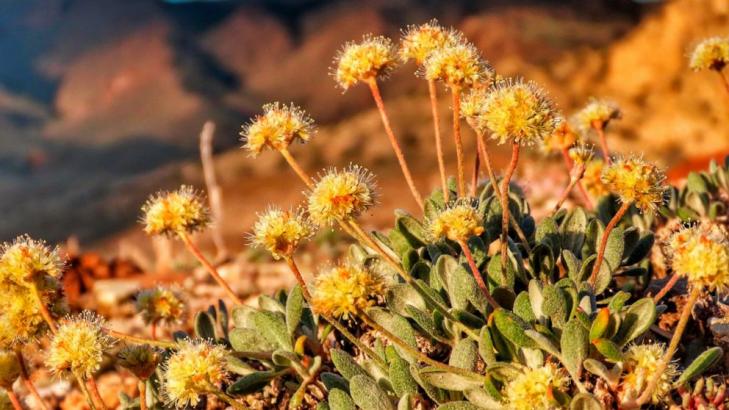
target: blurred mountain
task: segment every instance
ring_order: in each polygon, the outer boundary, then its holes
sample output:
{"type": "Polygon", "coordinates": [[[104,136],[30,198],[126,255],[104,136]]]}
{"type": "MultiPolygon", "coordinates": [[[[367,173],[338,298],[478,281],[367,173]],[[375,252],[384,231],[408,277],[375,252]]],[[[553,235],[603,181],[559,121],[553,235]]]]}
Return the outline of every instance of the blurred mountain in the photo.
{"type": "MultiPolygon", "coordinates": [[[[25,232],[57,241],[73,233],[85,240],[95,240],[132,224],[144,197],[157,188],[172,187],[184,179],[194,181],[198,173],[180,165],[197,159],[197,135],[204,120],[213,119],[218,125],[216,149],[232,151],[224,156],[225,172],[235,176],[269,175],[283,168],[274,156],[254,163],[236,150],[239,126],[269,100],[292,101],[306,108],[324,128],[319,140],[300,154],[304,162],[313,166],[356,159],[365,162],[392,163],[367,91],[360,86],[342,95],[328,75],[332,59],[341,44],[371,31],[397,37],[401,27],[438,17],[442,24],[460,27],[502,74],[525,76],[543,84],[567,112],[594,94],[612,97],[625,107],[625,117],[612,136],[616,147],[627,150],[648,150],[648,156],[669,159],[727,149],[728,105],[710,75],[687,73],[684,55],[691,42],[711,34],[725,34],[729,0],[676,0],[665,5],[641,4],[627,0],[518,1],[494,0],[489,2],[408,0],[355,2],[262,0],[256,1],[44,0],[0,1],[0,95],[0,240],[25,232]]],[[[407,64],[389,79],[383,90],[409,150],[426,154],[431,152],[423,83],[412,75],[415,67],[407,64]]]]}

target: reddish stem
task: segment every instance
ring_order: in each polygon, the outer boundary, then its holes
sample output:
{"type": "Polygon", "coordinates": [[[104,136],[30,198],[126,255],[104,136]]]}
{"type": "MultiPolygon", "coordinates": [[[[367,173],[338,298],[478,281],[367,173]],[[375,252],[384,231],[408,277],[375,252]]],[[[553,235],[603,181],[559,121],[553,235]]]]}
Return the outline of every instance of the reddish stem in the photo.
{"type": "Polygon", "coordinates": [[[7,391],[7,395],[10,400],[12,405],[15,410],[24,410],[19,398],[12,389],[8,389],[7,391]]]}
{"type": "Polygon", "coordinates": [[[189,235],[185,232],[181,232],[179,235],[189,251],[193,254],[209,273],[225,291],[229,297],[234,303],[239,305],[243,304],[242,300],[240,299],[228,284],[220,275],[217,270],[207,259],[192,241],[189,235]]]}
{"type": "Polygon", "coordinates": [[[604,130],[604,124],[601,122],[593,122],[592,125],[598,135],[601,148],[606,164],[610,165],[611,163],[610,151],[609,151],[604,130]]]}
{"type": "Polygon", "coordinates": [[[476,264],[468,246],[466,242],[460,239],[459,244],[468,262],[471,271],[473,276],[482,292],[491,306],[495,309],[498,309],[500,306],[490,293],[476,264]]]}
{"type": "Polygon", "coordinates": [[[40,395],[32,381],[27,366],[26,362],[19,348],[15,350],[17,358],[20,368],[20,377],[23,383],[38,403],[42,410],[47,410],[48,408],[46,404],[40,395]]]}
{"type": "Polygon", "coordinates": [[[108,408],[102,398],[98,389],[97,382],[96,384],[95,380],[93,376],[88,378],[88,385],[90,386],[90,390],[91,394],[100,406],[101,409],[105,410],[109,409],[108,408]]]}
{"type": "Polygon", "coordinates": [[[653,298],[654,302],[656,303],[660,301],[674,286],[677,281],[680,277],[680,276],[674,273],[674,274],[666,283],[662,288],[653,298]]]}
{"type": "Polygon", "coordinates": [[[609,222],[604,231],[601,239],[596,260],[589,280],[591,285],[594,286],[603,261],[608,239],[611,232],[620,221],[630,207],[631,202],[624,202],[617,212],[609,222]]]}
{"type": "Polygon", "coordinates": [[[157,328],[158,328],[156,319],[150,324],[151,338],[153,340],[157,340],[157,328]]]}
{"type": "Polygon", "coordinates": [[[509,204],[509,183],[518,163],[520,147],[517,142],[512,142],[512,153],[511,160],[503,179],[501,189],[502,224],[501,241],[501,266],[503,277],[506,277],[508,241],[509,219],[510,215],[509,204]]]}
{"type": "Polygon", "coordinates": [[[458,197],[464,197],[466,192],[465,183],[465,170],[462,140],[460,122],[460,88],[456,86],[451,87],[453,122],[453,130],[455,146],[456,146],[458,186],[458,197]]]}
{"type": "MultiPolygon", "coordinates": [[[[593,210],[594,206],[590,197],[582,182],[581,179],[577,181],[577,186],[580,193],[582,197],[583,202],[585,206],[588,210],[593,210]]],[[[561,151],[563,158],[569,174],[570,174],[573,166],[573,162],[569,155],[568,150],[564,147],[561,151]]]]}
{"type": "Polygon", "coordinates": [[[435,80],[428,80],[428,85],[434,128],[434,134],[437,158],[441,181],[441,189],[442,187],[445,202],[448,203],[450,194],[447,184],[447,179],[443,152],[439,118],[437,106],[437,94],[435,80]]]}

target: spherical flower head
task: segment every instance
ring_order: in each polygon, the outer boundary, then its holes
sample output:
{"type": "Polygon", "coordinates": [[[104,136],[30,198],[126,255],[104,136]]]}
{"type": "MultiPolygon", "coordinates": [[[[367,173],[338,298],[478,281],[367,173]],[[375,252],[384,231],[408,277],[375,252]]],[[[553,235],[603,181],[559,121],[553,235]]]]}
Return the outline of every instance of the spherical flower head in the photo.
{"type": "Polygon", "coordinates": [[[190,233],[204,229],[210,222],[209,209],[204,205],[200,196],[192,187],[183,185],[180,189],[170,192],[161,192],[150,198],[142,208],[143,214],[142,221],[146,233],[152,235],[169,235],[190,233]]]}
{"type": "Polygon", "coordinates": [[[19,376],[21,371],[20,365],[15,352],[8,350],[0,350],[0,387],[8,390],[12,389],[12,386],[19,376]]]}
{"type": "Polygon", "coordinates": [[[664,173],[655,165],[636,157],[629,158],[619,158],[603,169],[601,179],[610,191],[618,195],[622,203],[634,203],[637,208],[644,212],[653,210],[663,203],[666,189],[664,173]]]}
{"type": "Polygon", "coordinates": [[[491,137],[498,140],[501,145],[510,139],[521,145],[530,145],[538,142],[542,142],[553,133],[557,123],[555,110],[551,101],[541,89],[533,83],[525,83],[519,80],[515,81],[505,80],[497,83],[490,89],[485,104],[484,120],[486,125],[492,132],[491,137]]]}
{"type": "Polygon", "coordinates": [[[308,195],[308,212],[312,221],[320,226],[327,226],[340,219],[346,220],[357,217],[375,204],[376,200],[376,193],[372,175],[367,169],[354,165],[344,170],[330,169],[317,181],[308,195]]]}
{"type": "Polygon", "coordinates": [[[187,304],[182,294],[178,291],[173,289],[162,287],[158,287],[151,289],[146,289],[139,292],[136,297],[135,308],[141,315],[146,324],[159,323],[178,323],[182,321],[187,312],[187,304]]]}
{"type": "Polygon", "coordinates": [[[376,304],[385,292],[387,287],[384,278],[377,272],[349,263],[345,263],[334,267],[318,275],[315,280],[312,295],[312,306],[316,312],[335,317],[347,317],[376,304]]]}
{"type": "Polygon", "coordinates": [[[118,364],[132,372],[135,376],[141,380],[147,380],[154,372],[161,359],[160,352],[148,345],[131,345],[123,348],[118,354],[118,364]]]}
{"type": "MultiPolygon", "coordinates": [[[[663,345],[658,343],[653,344],[635,345],[630,346],[624,356],[623,371],[618,394],[622,403],[636,399],[644,390],[649,382],[658,372],[659,363],[666,352],[663,345]]],[[[651,397],[652,404],[658,404],[665,402],[669,399],[673,381],[678,372],[677,365],[672,362],[660,373],[660,379],[651,397]]]]}
{"type": "Polygon", "coordinates": [[[546,365],[532,369],[528,369],[506,384],[503,390],[503,394],[509,409],[518,410],[555,410],[559,407],[553,402],[553,390],[558,390],[568,386],[568,379],[564,371],[561,370],[551,363],[546,365]]]}
{"type": "Polygon", "coordinates": [[[484,87],[475,87],[477,88],[472,88],[462,95],[461,100],[461,117],[464,118],[472,129],[479,134],[484,134],[488,128],[486,123],[484,114],[486,113],[486,103],[488,95],[488,90],[484,87]]]}
{"type": "Polygon", "coordinates": [[[281,150],[286,149],[294,142],[298,141],[302,143],[308,142],[315,132],[312,119],[300,108],[292,104],[287,106],[277,103],[263,105],[263,114],[257,116],[249,123],[244,125],[240,134],[244,143],[244,147],[253,157],[257,156],[265,149],[281,150]]]}
{"type": "Polygon", "coordinates": [[[58,375],[72,374],[84,378],[92,376],[99,368],[105,354],[113,344],[113,340],[102,331],[103,320],[93,312],[86,311],[76,316],[68,317],[61,323],[52,338],[46,363],[47,367],[54,373],[58,375]]]}
{"type": "Polygon", "coordinates": [[[586,189],[593,197],[597,198],[609,194],[609,190],[602,179],[602,173],[606,163],[601,159],[595,158],[586,163],[585,172],[582,179],[582,182],[586,189]]]}
{"type": "Polygon", "coordinates": [[[611,101],[592,98],[587,105],[575,114],[573,120],[582,132],[587,133],[592,129],[601,128],[605,128],[609,122],[615,119],[620,119],[622,115],[618,105],[611,101]]]}
{"type": "Polygon", "coordinates": [[[396,66],[397,60],[397,54],[391,40],[383,36],[375,36],[368,34],[359,42],[350,42],[345,44],[335,58],[335,67],[332,74],[340,87],[345,91],[355,84],[386,76],[390,70],[396,66]]]}
{"type": "Polygon", "coordinates": [[[729,63],[729,37],[712,37],[704,40],[697,44],[691,54],[689,64],[690,68],[695,71],[705,70],[709,69],[713,70],[720,71],[729,63]]]}
{"type": "Polygon", "coordinates": [[[163,390],[168,403],[178,408],[182,408],[186,406],[195,406],[201,401],[201,396],[220,386],[229,377],[226,369],[227,351],[221,346],[202,341],[184,341],[179,343],[179,349],[169,358],[164,367],[164,381],[163,390]]]}
{"type": "Polygon", "coordinates": [[[478,51],[473,45],[462,40],[449,42],[445,46],[435,50],[426,58],[423,64],[423,75],[427,80],[438,81],[443,81],[447,86],[463,88],[470,87],[482,83],[486,83],[490,81],[493,76],[493,71],[489,65],[483,60],[478,51]]]}
{"type": "Polygon", "coordinates": [[[569,149],[568,154],[571,160],[577,165],[582,165],[586,166],[589,162],[590,163],[594,155],[594,149],[590,146],[582,144],[579,144],[569,149]]]}
{"type": "Polygon", "coordinates": [[[418,26],[412,25],[408,26],[403,35],[398,53],[402,62],[406,62],[411,59],[418,65],[422,65],[426,59],[432,52],[445,46],[451,39],[454,36],[438,24],[437,20],[433,19],[427,23],[418,26]]]}
{"type": "Polygon", "coordinates": [[[482,219],[478,211],[470,201],[463,200],[459,200],[440,212],[428,221],[428,230],[430,235],[433,240],[444,238],[454,241],[463,242],[467,241],[471,236],[480,235],[484,231],[482,219]]]}
{"type": "Polygon", "coordinates": [[[26,235],[17,238],[11,243],[4,243],[0,249],[0,281],[7,281],[18,284],[31,283],[44,279],[40,277],[60,278],[65,266],[64,260],[60,255],[58,248],[49,248],[43,240],[35,240],[26,235]]]}
{"type": "MultiPolygon", "coordinates": [[[[1,281],[0,290],[3,296],[0,300],[0,347],[7,348],[32,342],[44,334],[49,329],[41,313],[39,302],[31,285],[17,285],[1,281]]],[[[66,314],[67,308],[62,297],[62,293],[60,289],[60,284],[56,283],[59,288],[42,292],[41,297],[49,308],[51,314],[57,317],[66,314]]]]}
{"type": "Polygon", "coordinates": [[[672,268],[675,273],[686,277],[691,285],[722,293],[726,293],[729,288],[729,240],[726,233],[716,225],[697,225],[682,229],[673,235],[669,242],[669,253],[672,257],[672,268]]]}
{"type": "Polygon", "coordinates": [[[260,214],[254,226],[253,233],[250,238],[252,244],[267,250],[277,260],[281,258],[291,256],[296,249],[300,244],[308,239],[314,234],[315,230],[314,226],[301,210],[295,211],[285,211],[278,208],[272,207],[262,214],[260,214]]]}
{"type": "Polygon", "coordinates": [[[571,124],[563,118],[557,118],[554,130],[543,142],[544,149],[547,153],[552,152],[561,152],[564,150],[568,150],[580,141],[579,134],[575,132],[571,124]]]}

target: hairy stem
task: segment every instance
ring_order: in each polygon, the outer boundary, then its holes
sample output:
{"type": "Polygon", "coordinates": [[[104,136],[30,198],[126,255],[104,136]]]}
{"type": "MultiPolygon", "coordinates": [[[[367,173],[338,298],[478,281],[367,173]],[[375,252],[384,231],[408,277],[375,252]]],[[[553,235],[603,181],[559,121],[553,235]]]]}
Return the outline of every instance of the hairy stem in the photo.
{"type": "Polygon", "coordinates": [[[139,380],[138,385],[139,392],[140,410],[147,410],[146,389],[146,380],[139,380]]]}
{"type": "Polygon", "coordinates": [[[651,379],[646,388],[636,401],[637,408],[641,406],[649,401],[664,372],[677,350],[682,336],[684,332],[691,314],[694,305],[701,293],[701,287],[694,287],[691,292],[684,306],[678,323],[672,337],[669,345],[663,357],[654,371],[651,379]]]}
{"type": "Polygon", "coordinates": [[[89,391],[83,378],[78,374],[74,373],[74,376],[78,385],[84,396],[91,410],[97,410],[96,406],[89,391]]]}
{"type": "Polygon", "coordinates": [[[596,132],[598,136],[601,149],[606,164],[610,165],[611,161],[610,152],[608,148],[606,137],[604,129],[604,124],[601,122],[593,122],[592,127],[596,132]]]}
{"type": "Polygon", "coordinates": [[[376,78],[372,78],[366,83],[368,83],[370,90],[381,117],[382,122],[389,140],[395,153],[401,169],[411,192],[421,211],[424,209],[424,203],[421,195],[416,187],[406,160],[400,145],[391,128],[389,118],[385,110],[384,103],[382,99],[376,78]]]}
{"type": "Polygon", "coordinates": [[[553,209],[552,215],[557,213],[560,209],[567,198],[574,188],[577,183],[581,180],[584,175],[585,171],[585,164],[579,164],[570,174],[570,180],[567,186],[563,191],[553,209]]]}
{"type": "Polygon", "coordinates": [[[15,352],[19,365],[20,369],[20,373],[19,377],[25,386],[29,391],[36,401],[42,410],[47,410],[48,406],[42,398],[37,390],[30,377],[30,373],[29,373],[25,359],[21,352],[20,348],[16,348],[15,352]]]}
{"type": "Polygon", "coordinates": [[[506,278],[508,247],[508,236],[510,212],[509,207],[509,183],[518,163],[520,147],[518,143],[515,140],[512,144],[512,154],[510,163],[506,171],[502,182],[501,191],[502,222],[501,243],[501,265],[502,273],[506,278]]]}
{"type": "MultiPolygon", "coordinates": [[[[350,332],[338,321],[329,315],[317,312],[331,325],[348,340],[357,347],[379,366],[383,370],[387,369],[388,367],[381,357],[374,352],[366,345],[350,332]]],[[[313,308],[311,295],[299,269],[293,258],[287,256],[286,261],[288,266],[297,280],[302,290],[305,299],[309,305],[313,308]]]]}
{"type": "Polygon", "coordinates": [[[407,343],[398,337],[376,322],[368,315],[360,309],[357,314],[369,327],[380,333],[392,343],[396,345],[408,353],[416,357],[418,361],[422,362],[445,371],[474,379],[483,379],[483,375],[468,370],[447,365],[439,361],[432,359],[407,343]]]}
{"type": "Polygon", "coordinates": [[[14,410],[24,410],[19,398],[16,394],[12,389],[7,389],[6,392],[9,399],[12,405],[14,410]]]}
{"type": "Polygon", "coordinates": [[[463,197],[466,195],[465,180],[465,172],[464,157],[460,123],[460,99],[461,91],[460,87],[451,86],[453,133],[456,150],[457,162],[458,194],[459,197],[463,197]]]}
{"type": "Polygon", "coordinates": [[[295,158],[290,153],[287,148],[281,148],[279,151],[284,158],[300,179],[305,183],[308,188],[313,188],[314,184],[312,179],[304,170],[295,158]]]}
{"type": "Polygon", "coordinates": [[[659,292],[653,297],[654,303],[658,303],[674,286],[677,281],[680,277],[679,275],[674,273],[672,277],[668,280],[659,292]]]}
{"type": "Polygon", "coordinates": [[[205,257],[197,246],[192,241],[189,235],[185,232],[180,232],[179,236],[182,240],[189,251],[193,254],[209,273],[224,290],[228,296],[235,304],[240,305],[244,302],[240,299],[228,284],[219,274],[217,270],[205,257]]]}
{"type": "Polygon", "coordinates": [[[462,240],[458,241],[458,242],[468,262],[471,271],[473,276],[482,292],[486,298],[489,304],[495,309],[499,308],[500,306],[496,300],[493,297],[488,289],[488,287],[485,283],[481,274],[475,262],[472,254],[466,242],[462,240]]]}
{"type": "Polygon", "coordinates": [[[442,187],[445,202],[448,203],[450,199],[450,192],[447,185],[447,180],[440,130],[440,124],[437,105],[437,94],[435,80],[428,80],[428,86],[430,98],[431,110],[433,119],[435,143],[437,158],[441,181],[441,189],[442,187]]]}
{"type": "Polygon", "coordinates": [[[90,389],[93,398],[97,401],[99,405],[102,410],[106,410],[108,409],[105,403],[102,398],[98,389],[98,386],[93,376],[92,376],[88,378],[88,383],[91,388],[90,389]]]}
{"type": "Polygon", "coordinates": [[[629,208],[632,202],[624,202],[617,212],[609,222],[602,235],[598,251],[597,258],[594,264],[589,281],[592,286],[594,286],[604,258],[605,251],[610,234],[617,224],[618,224],[629,208]]]}
{"type": "Polygon", "coordinates": [[[52,315],[44,301],[41,293],[36,284],[32,284],[32,290],[34,295],[38,303],[39,309],[42,316],[45,321],[54,335],[57,331],[57,324],[52,316],[52,315]]]}
{"type": "Polygon", "coordinates": [[[472,176],[471,184],[469,194],[470,197],[475,198],[478,185],[478,180],[480,168],[480,153],[476,152],[473,169],[472,176]]]}
{"type": "Polygon", "coordinates": [[[129,342],[135,344],[147,344],[152,346],[156,346],[162,348],[171,348],[173,349],[177,347],[177,343],[170,341],[164,341],[144,338],[126,334],[112,329],[106,328],[101,329],[109,335],[115,338],[129,342]]]}
{"type": "MultiPolygon", "coordinates": [[[[583,184],[581,178],[577,182],[578,189],[582,198],[583,202],[585,206],[588,210],[593,210],[594,206],[590,197],[583,184]]],[[[562,148],[561,153],[567,169],[570,176],[573,166],[573,162],[569,156],[568,150],[566,148],[562,148]]],[[[584,176],[584,170],[583,173],[584,176]]]]}

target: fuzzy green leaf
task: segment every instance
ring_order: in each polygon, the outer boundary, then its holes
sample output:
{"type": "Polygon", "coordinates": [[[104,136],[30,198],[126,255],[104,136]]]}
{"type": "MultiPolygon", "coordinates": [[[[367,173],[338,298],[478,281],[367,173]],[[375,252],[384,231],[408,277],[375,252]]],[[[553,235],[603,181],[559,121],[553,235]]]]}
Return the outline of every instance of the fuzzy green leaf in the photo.
{"type": "Polygon", "coordinates": [[[389,368],[389,379],[392,385],[394,391],[397,396],[400,397],[406,394],[410,394],[414,395],[417,394],[417,383],[410,372],[410,366],[408,362],[398,357],[390,361],[389,368]]]}
{"type": "Polygon", "coordinates": [[[454,401],[452,402],[448,402],[438,406],[436,410],[481,410],[481,408],[467,401],[454,401]]]}
{"type": "Polygon", "coordinates": [[[681,375],[676,382],[676,386],[680,386],[692,379],[699,376],[711,367],[723,357],[723,350],[719,346],[713,347],[705,351],[696,358],[692,362],[681,375]]]}
{"type": "Polygon", "coordinates": [[[229,335],[229,341],[233,349],[237,352],[273,352],[279,345],[270,342],[260,334],[257,330],[242,328],[233,328],[229,335]]]}
{"type": "Polygon", "coordinates": [[[428,367],[420,370],[420,377],[428,383],[436,387],[451,391],[460,391],[480,387],[482,383],[481,381],[441,370],[436,368],[428,367]]]}
{"type": "Polygon", "coordinates": [[[531,303],[529,299],[529,294],[525,291],[521,291],[517,296],[514,302],[513,311],[516,315],[520,317],[527,322],[533,322],[537,320],[536,316],[532,308],[531,303]]]}
{"type": "Polygon", "coordinates": [[[560,232],[562,239],[562,248],[570,250],[573,254],[579,254],[584,243],[585,239],[585,234],[587,227],[587,216],[584,210],[578,207],[568,212],[560,227],[560,232]]]}
{"type": "Polygon", "coordinates": [[[261,389],[266,386],[269,382],[277,376],[276,372],[270,371],[260,371],[242,377],[227,388],[227,393],[233,395],[242,395],[252,393],[261,389]]]}
{"type": "Polygon", "coordinates": [[[329,391],[328,402],[331,410],[356,410],[356,406],[349,394],[342,390],[336,388],[329,391]]]}
{"type": "Polygon", "coordinates": [[[599,400],[592,395],[588,393],[579,393],[571,399],[569,410],[602,410],[603,407],[599,400]]]}
{"type": "Polygon", "coordinates": [[[200,311],[195,315],[194,324],[195,335],[199,338],[207,340],[215,340],[215,322],[213,318],[208,312],[200,311]]]}
{"type": "Polygon", "coordinates": [[[375,380],[367,376],[362,375],[358,375],[350,378],[350,394],[354,403],[362,409],[381,410],[397,410],[390,400],[386,392],[379,386],[375,380]]]}
{"type": "Polygon", "coordinates": [[[651,298],[647,297],[637,301],[628,308],[624,316],[617,335],[613,340],[620,346],[624,346],[628,343],[648,330],[655,321],[657,314],[655,304],[651,298]]]}
{"type": "Polygon", "coordinates": [[[340,349],[332,349],[330,353],[332,361],[339,372],[345,379],[350,380],[357,375],[367,375],[364,369],[356,362],[352,356],[340,349]]]}
{"type": "Polygon", "coordinates": [[[618,362],[623,360],[623,355],[619,346],[615,343],[608,339],[599,338],[592,340],[592,343],[599,352],[609,361],[614,362],[618,362]]]}
{"type": "Polygon", "coordinates": [[[504,335],[507,339],[518,347],[527,347],[532,348],[536,347],[534,341],[525,334],[525,330],[529,329],[529,325],[516,315],[509,311],[502,309],[498,309],[493,314],[495,324],[500,333],[504,335]]]}
{"type": "Polygon", "coordinates": [[[465,338],[458,341],[452,350],[449,360],[449,365],[473,371],[476,366],[478,358],[478,351],[476,343],[472,340],[468,338],[465,338]]]}
{"type": "Polygon", "coordinates": [[[420,310],[427,310],[427,307],[423,298],[412,286],[405,284],[396,284],[388,289],[386,296],[386,300],[388,308],[395,313],[405,316],[409,316],[406,310],[406,306],[410,305],[420,310]]]}
{"type": "Polygon", "coordinates": [[[404,215],[396,218],[396,228],[408,242],[411,247],[416,248],[424,246],[427,242],[427,238],[428,236],[425,228],[421,222],[409,215],[404,215]]]}
{"type": "Polygon", "coordinates": [[[283,314],[266,311],[257,311],[252,317],[255,329],[260,332],[263,337],[271,343],[275,343],[281,348],[287,350],[293,350],[292,342],[283,314]]]}
{"type": "Polygon", "coordinates": [[[551,318],[554,324],[559,327],[567,321],[572,305],[572,304],[564,290],[556,285],[545,285],[543,289],[544,303],[543,301],[542,309],[543,313],[551,318]]]}
{"type": "Polygon", "coordinates": [[[331,391],[332,389],[336,388],[340,389],[344,391],[349,391],[349,383],[345,378],[338,374],[331,372],[323,372],[319,375],[321,380],[324,384],[327,389],[331,391]]]}
{"type": "Polygon", "coordinates": [[[607,308],[602,308],[598,313],[592,323],[590,328],[589,335],[589,340],[594,340],[603,337],[607,330],[610,323],[610,310],[607,308]]]}
{"type": "Polygon", "coordinates": [[[304,308],[304,299],[301,287],[297,284],[291,291],[286,302],[286,323],[289,334],[293,336],[302,319],[304,308]]]}
{"type": "Polygon", "coordinates": [[[560,344],[563,362],[570,372],[575,374],[579,374],[581,370],[583,361],[587,356],[589,352],[588,330],[576,319],[572,319],[565,324],[560,340],[560,344]]]}

